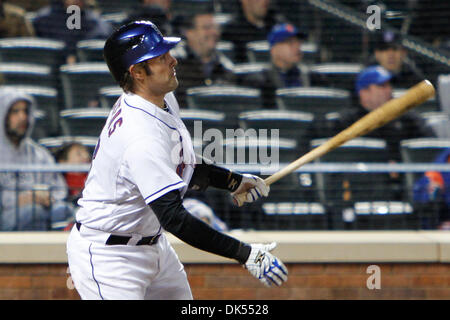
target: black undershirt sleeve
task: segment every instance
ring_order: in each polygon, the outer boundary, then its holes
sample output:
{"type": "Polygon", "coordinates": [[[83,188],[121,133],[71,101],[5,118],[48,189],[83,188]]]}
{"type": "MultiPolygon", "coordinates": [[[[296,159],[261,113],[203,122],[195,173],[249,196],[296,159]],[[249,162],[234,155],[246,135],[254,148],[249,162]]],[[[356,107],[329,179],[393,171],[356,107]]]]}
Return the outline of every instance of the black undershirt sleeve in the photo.
{"type": "Polygon", "coordinates": [[[204,222],[190,214],[183,206],[181,197],[178,190],[174,190],[153,201],[149,205],[157,217],[163,228],[181,240],[198,249],[236,260],[243,265],[247,261],[251,247],[247,244],[220,232],[214,229],[204,222]]]}
{"type": "Polygon", "coordinates": [[[189,186],[189,188],[195,190],[204,191],[210,186],[220,189],[229,190],[227,191],[234,192],[238,188],[242,180],[242,175],[225,168],[215,165],[207,159],[201,158],[200,163],[196,164],[189,186]]]}

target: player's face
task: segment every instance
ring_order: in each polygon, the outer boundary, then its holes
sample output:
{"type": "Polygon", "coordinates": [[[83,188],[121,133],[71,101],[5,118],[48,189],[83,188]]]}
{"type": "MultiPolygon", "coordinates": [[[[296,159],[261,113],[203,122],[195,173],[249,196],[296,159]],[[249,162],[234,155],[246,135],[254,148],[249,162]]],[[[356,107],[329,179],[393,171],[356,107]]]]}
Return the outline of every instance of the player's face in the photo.
{"type": "Polygon", "coordinates": [[[25,135],[29,125],[29,112],[28,103],[25,101],[19,101],[13,104],[8,113],[7,124],[7,130],[10,137],[21,140],[25,135]]]}
{"type": "Polygon", "coordinates": [[[178,80],[176,76],[176,72],[175,67],[178,63],[176,59],[169,53],[171,52],[167,52],[162,55],[152,59],[148,60],[148,64],[152,73],[147,77],[146,82],[146,87],[155,94],[159,95],[167,93],[173,91],[177,88],[178,84],[178,80]]]}

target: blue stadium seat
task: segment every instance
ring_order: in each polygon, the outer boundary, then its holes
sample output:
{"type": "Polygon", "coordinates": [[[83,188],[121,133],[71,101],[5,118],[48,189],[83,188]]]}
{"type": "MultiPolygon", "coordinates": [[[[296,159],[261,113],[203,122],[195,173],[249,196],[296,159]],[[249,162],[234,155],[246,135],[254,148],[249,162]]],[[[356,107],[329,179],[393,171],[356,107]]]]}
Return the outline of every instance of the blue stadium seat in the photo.
{"type": "Polygon", "coordinates": [[[44,65],[52,67],[54,70],[65,61],[63,53],[65,48],[65,43],[62,41],[50,39],[34,37],[22,37],[18,38],[10,38],[0,39],[0,62],[11,62],[28,63],[44,65]]]}
{"type": "Polygon", "coordinates": [[[192,137],[203,139],[203,136],[206,130],[212,129],[216,129],[220,131],[224,136],[226,128],[224,120],[226,116],[224,112],[212,111],[205,110],[199,109],[180,109],[180,116],[186,126],[192,137]],[[197,136],[200,134],[202,136],[197,136]]]}
{"type": "Polygon", "coordinates": [[[103,55],[103,51],[105,40],[91,39],[89,40],[82,40],[77,43],[77,57],[80,62],[104,62],[103,55]]]}
{"type": "Polygon", "coordinates": [[[77,109],[68,109],[60,111],[61,123],[62,131],[63,135],[74,136],[84,136],[97,137],[99,136],[109,114],[110,109],[97,108],[79,108],[77,109]]]}
{"type": "Polygon", "coordinates": [[[309,147],[309,142],[313,137],[313,131],[314,115],[310,113],[296,111],[263,109],[261,110],[247,111],[239,114],[240,127],[247,129],[252,128],[257,130],[266,129],[269,133],[274,129],[278,129],[279,137],[293,139],[297,141],[299,145],[299,154],[305,153],[309,147]]]}
{"type": "Polygon", "coordinates": [[[103,87],[99,89],[99,94],[100,106],[103,108],[112,108],[112,107],[123,92],[122,88],[118,86],[109,86],[107,87],[103,87]]]}
{"type": "Polygon", "coordinates": [[[276,89],[276,99],[278,107],[283,110],[289,110],[307,112],[313,113],[317,116],[323,117],[326,113],[340,111],[338,110],[343,110],[351,106],[351,96],[349,91],[340,89],[316,87],[298,87],[294,88],[276,89]]]}
{"type": "Polygon", "coordinates": [[[56,78],[53,73],[51,67],[45,65],[37,64],[4,62],[6,63],[0,63],[0,73],[3,79],[5,85],[22,85],[41,86],[52,87],[57,88],[57,83],[56,78]]]}
{"type": "Polygon", "coordinates": [[[354,83],[357,76],[363,68],[363,64],[353,63],[324,63],[310,66],[309,72],[311,77],[314,77],[320,79],[322,83],[326,83],[330,87],[334,88],[347,90],[351,92],[354,91],[354,83]]]}
{"type": "Polygon", "coordinates": [[[236,86],[224,85],[213,85],[211,86],[204,86],[189,88],[187,91],[188,108],[201,109],[222,112],[226,113],[226,124],[231,128],[237,127],[237,115],[241,112],[250,110],[261,109],[261,91],[258,89],[236,86]]]}
{"type": "Polygon", "coordinates": [[[61,78],[66,109],[92,107],[99,107],[99,89],[103,87],[117,85],[110,73],[106,63],[90,62],[88,63],[79,63],[71,65],[65,65],[61,66],[60,71],[61,78]]]}

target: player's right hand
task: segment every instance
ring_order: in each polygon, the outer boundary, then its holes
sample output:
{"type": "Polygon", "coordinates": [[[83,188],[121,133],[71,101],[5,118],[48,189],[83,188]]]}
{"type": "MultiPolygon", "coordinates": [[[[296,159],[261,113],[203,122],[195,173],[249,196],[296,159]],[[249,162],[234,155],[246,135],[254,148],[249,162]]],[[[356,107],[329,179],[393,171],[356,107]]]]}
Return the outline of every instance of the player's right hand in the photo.
{"type": "Polygon", "coordinates": [[[255,175],[247,174],[242,174],[242,180],[239,186],[232,194],[234,204],[240,206],[245,202],[250,203],[255,201],[263,197],[267,197],[270,191],[270,187],[267,185],[263,179],[255,175]],[[245,193],[245,197],[241,195],[245,193]]]}
{"type": "Polygon", "coordinates": [[[244,266],[251,274],[262,282],[265,286],[269,287],[273,285],[279,286],[286,282],[288,273],[287,269],[283,263],[276,257],[270,253],[276,246],[275,242],[270,244],[251,244],[251,251],[247,261],[244,266]]]}

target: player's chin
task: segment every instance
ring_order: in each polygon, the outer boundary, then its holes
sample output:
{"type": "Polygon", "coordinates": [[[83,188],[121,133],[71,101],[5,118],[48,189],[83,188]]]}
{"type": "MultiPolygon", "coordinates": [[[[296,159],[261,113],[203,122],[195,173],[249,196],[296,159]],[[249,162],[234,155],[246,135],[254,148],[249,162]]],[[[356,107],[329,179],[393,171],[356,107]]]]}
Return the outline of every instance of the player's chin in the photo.
{"type": "Polygon", "coordinates": [[[176,76],[173,76],[170,81],[170,84],[169,85],[171,89],[171,91],[175,90],[178,87],[179,83],[179,82],[176,76]]]}

